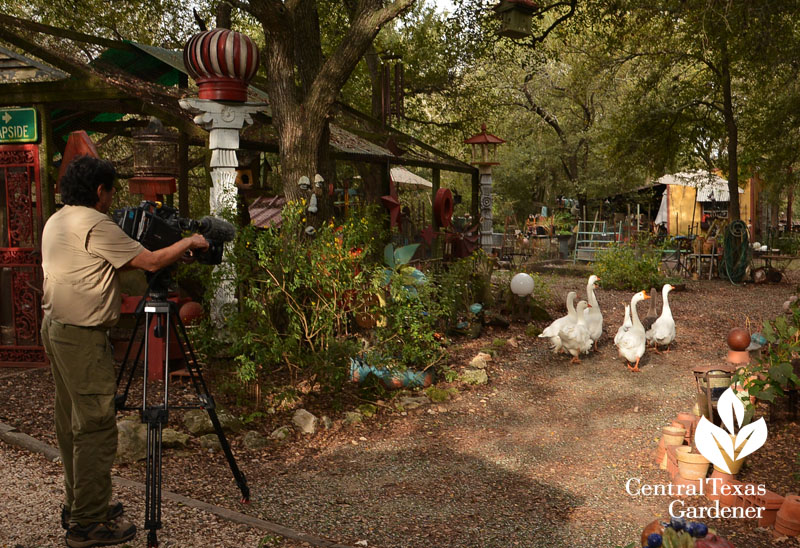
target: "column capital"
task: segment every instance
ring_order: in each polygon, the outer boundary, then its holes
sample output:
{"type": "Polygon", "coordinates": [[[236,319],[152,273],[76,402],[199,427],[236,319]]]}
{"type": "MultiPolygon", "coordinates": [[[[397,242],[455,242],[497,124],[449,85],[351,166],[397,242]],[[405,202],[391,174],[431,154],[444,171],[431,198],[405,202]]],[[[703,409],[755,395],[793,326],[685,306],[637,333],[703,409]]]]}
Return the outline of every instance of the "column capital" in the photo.
{"type": "Polygon", "coordinates": [[[264,103],[240,103],[234,104],[196,98],[185,98],[178,101],[181,107],[195,115],[194,122],[205,129],[241,129],[246,124],[252,124],[252,113],[267,110],[268,105],[264,103]]]}

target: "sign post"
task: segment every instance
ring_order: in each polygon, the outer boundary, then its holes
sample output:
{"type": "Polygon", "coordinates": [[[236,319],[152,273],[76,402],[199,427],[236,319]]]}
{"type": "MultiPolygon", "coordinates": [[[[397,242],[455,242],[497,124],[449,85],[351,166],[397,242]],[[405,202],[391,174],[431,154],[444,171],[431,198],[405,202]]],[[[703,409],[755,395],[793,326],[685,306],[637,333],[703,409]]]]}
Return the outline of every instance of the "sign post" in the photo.
{"type": "Polygon", "coordinates": [[[0,144],[23,143],[35,143],[39,140],[37,117],[37,112],[35,108],[8,108],[6,109],[0,109],[0,144]]]}

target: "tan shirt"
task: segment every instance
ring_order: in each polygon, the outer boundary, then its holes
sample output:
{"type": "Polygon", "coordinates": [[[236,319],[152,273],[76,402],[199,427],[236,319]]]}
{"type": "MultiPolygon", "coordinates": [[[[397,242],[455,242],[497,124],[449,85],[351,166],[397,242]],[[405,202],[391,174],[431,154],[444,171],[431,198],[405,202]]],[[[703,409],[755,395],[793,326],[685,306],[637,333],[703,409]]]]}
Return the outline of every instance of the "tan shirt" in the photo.
{"type": "Polygon", "coordinates": [[[44,276],[42,308],[51,319],[70,325],[111,327],[118,322],[121,300],[118,270],[143,251],[143,246],[131,238],[105,214],[93,208],[67,205],[50,217],[44,228],[42,238],[42,265],[44,276]]]}

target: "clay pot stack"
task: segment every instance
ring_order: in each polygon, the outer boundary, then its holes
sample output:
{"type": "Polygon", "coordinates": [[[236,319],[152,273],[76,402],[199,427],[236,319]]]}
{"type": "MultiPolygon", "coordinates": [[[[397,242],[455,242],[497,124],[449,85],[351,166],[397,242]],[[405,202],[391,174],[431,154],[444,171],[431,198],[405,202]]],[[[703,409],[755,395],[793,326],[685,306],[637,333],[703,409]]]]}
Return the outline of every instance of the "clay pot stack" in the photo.
{"type": "Polygon", "coordinates": [[[776,515],[774,526],[777,534],[788,536],[800,536],[800,497],[794,494],[790,494],[785,497],[784,501],[776,515]]]}
{"type": "Polygon", "coordinates": [[[779,494],[768,490],[762,495],[748,495],[743,493],[758,491],[757,489],[742,487],[744,484],[736,480],[736,475],[723,472],[714,467],[710,477],[706,477],[710,462],[694,450],[692,444],[694,433],[701,417],[688,413],[679,413],[670,426],[662,427],[662,434],[656,454],[656,462],[667,471],[674,485],[686,485],[693,484],[698,487],[705,481],[703,492],[710,501],[718,500],[720,507],[763,508],[758,526],[766,528],[773,526],[775,537],[790,536],[800,536],[800,496],[789,494],[785,498],[779,494]],[[725,484],[739,488],[722,488],[725,484]]]}
{"type": "Polygon", "coordinates": [[[686,412],[682,412],[672,421],[671,425],[663,427],[661,436],[656,453],[656,462],[662,469],[669,470],[672,477],[677,473],[677,460],[674,464],[674,472],[669,468],[670,458],[669,447],[676,447],[691,444],[696,426],[699,421],[699,417],[692,413],[686,412]]]}

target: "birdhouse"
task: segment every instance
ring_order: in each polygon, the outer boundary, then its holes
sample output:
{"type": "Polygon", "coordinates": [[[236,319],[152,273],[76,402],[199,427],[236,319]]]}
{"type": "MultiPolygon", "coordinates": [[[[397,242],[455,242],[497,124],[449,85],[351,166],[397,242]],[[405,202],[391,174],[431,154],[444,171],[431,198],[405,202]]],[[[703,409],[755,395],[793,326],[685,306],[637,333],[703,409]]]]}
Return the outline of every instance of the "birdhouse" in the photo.
{"type": "Polygon", "coordinates": [[[160,201],[164,195],[174,194],[176,190],[176,177],[178,173],[176,161],[178,145],[176,133],[166,130],[160,120],[153,117],[145,129],[133,132],[133,152],[134,176],[128,180],[131,193],[142,195],[143,199],[153,201],[160,201]]]}
{"type": "Polygon", "coordinates": [[[472,146],[472,159],[471,163],[474,165],[483,166],[498,165],[497,156],[497,145],[505,143],[504,140],[494,135],[487,133],[485,124],[481,125],[481,133],[474,135],[463,142],[472,146]]]}
{"type": "Polygon", "coordinates": [[[133,131],[133,170],[136,177],[174,177],[178,175],[176,160],[178,150],[177,134],[166,129],[158,118],[151,118],[147,128],[133,131]]]}
{"type": "Polygon", "coordinates": [[[532,34],[531,27],[532,14],[538,9],[538,5],[530,0],[501,0],[493,9],[500,20],[501,26],[499,33],[500,35],[514,39],[519,39],[527,37],[532,34]]]}

